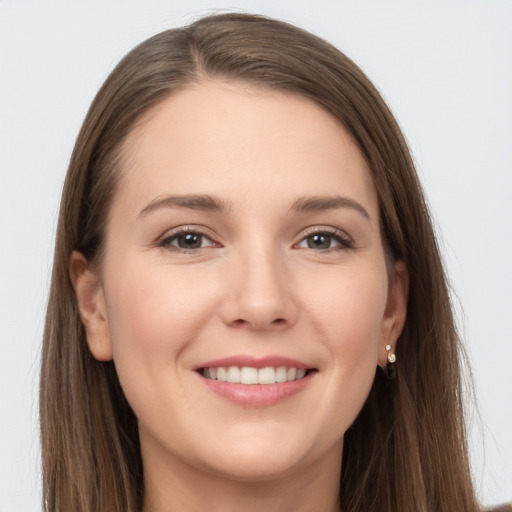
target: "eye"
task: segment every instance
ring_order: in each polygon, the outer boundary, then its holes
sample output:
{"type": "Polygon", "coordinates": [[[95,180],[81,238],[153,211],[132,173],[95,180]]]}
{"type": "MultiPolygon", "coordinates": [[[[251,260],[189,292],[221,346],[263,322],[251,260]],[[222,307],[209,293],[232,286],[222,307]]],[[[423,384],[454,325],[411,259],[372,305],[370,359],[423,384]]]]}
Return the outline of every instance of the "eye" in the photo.
{"type": "Polygon", "coordinates": [[[352,246],[352,241],[346,234],[338,230],[318,230],[308,234],[295,246],[299,248],[304,248],[322,251],[333,250],[341,250],[353,247],[352,246]]]}
{"type": "Polygon", "coordinates": [[[217,247],[218,245],[202,232],[194,230],[182,229],[163,238],[158,244],[159,247],[185,252],[192,251],[207,247],[217,247]]]}

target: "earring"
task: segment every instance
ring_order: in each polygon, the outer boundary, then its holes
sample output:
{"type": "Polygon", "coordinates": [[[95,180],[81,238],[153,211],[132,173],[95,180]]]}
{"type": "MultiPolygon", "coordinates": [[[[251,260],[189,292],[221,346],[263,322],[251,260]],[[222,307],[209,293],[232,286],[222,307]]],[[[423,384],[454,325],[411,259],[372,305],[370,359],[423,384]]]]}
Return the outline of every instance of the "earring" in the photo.
{"type": "Polygon", "coordinates": [[[396,356],[394,352],[391,352],[392,346],[389,344],[385,346],[387,353],[388,364],[382,368],[384,375],[390,380],[394,380],[396,377],[396,367],[395,369],[396,356]]]}
{"type": "Polygon", "coordinates": [[[395,353],[391,352],[391,345],[387,344],[385,348],[387,352],[387,356],[388,362],[392,364],[396,362],[396,357],[395,353]]]}

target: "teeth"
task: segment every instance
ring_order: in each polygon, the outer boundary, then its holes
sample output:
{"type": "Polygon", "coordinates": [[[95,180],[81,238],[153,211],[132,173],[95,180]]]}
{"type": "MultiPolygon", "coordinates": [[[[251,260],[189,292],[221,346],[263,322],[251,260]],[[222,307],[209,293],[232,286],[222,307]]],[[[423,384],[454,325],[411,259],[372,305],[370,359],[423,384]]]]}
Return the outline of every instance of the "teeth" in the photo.
{"type": "Polygon", "coordinates": [[[275,369],[271,367],[266,367],[268,368],[263,368],[259,370],[258,371],[258,383],[261,384],[273,384],[276,382],[275,377],[275,369]]]}
{"type": "Polygon", "coordinates": [[[218,367],[204,368],[202,371],[203,376],[215,380],[232,383],[253,384],[270,384],[290,382],[295,380],[299,380],[305,377],[306,373],[306,369],[288,368],[284,366],[276,367],[267,367],[259,369],[252,367],[243,367],[232,366],[228,367],[218,367]]]}
{"type": "Polygon", "coordinates": [[[258,382],[258,371],[256,368],[248,367],[242,367],[240,373],[240,382],[243,384],[257,384],[258,382]]]}
{"type": "Polygon", "coordinates": [[[241,372],[239,368],[235,366],[234,366],[227,368],[227,372],[226,381],[232,383],[240,383],[241,379],[241,372]]]}
{"type": "Polygon", "coordinates": [[[286,367],[278,367],[276,370],[276,382],[281,383],[286,382],[287,380],[287,371],[286,367]]]}

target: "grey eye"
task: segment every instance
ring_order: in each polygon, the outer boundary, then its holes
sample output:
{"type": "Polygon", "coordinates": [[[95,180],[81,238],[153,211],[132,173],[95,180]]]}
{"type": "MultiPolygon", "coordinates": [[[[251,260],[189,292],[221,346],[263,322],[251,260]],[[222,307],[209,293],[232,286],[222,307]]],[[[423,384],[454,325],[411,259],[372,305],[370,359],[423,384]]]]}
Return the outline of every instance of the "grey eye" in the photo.
{"type": "Polygon", "coordinates": [[[176,243],[171,243],[171,245],[175,245],[183,249],[194,249],[199,248],[203,246],[203,241],[204,235],[197,233],[184,233],[186,234],[181,234],[175,237],[174,242],[176,243]]]}
{"type": "Polygon", "coordinates": [[[352,247],[352,240],[343,232],[337,230],[334,232],[318,230],[307,235],[295,246],[298,248],[310,249],[319,251],[338,250],[348,249],[352,247]]]}
{"type": "Polygon", "coordinates": [[[166,248],[172,250],[191,251],[207,247],[215,247],[216,245],[209,237],[199,231],[181,230],[164,238],[159,244],[160,247],[166,248]]]}
{"type": "Polygon", "coordinates": [[[315,234],[307,237],[306,239],[308,248],[315,249],[327,249],[332,247],[333,240],[331,236],[327,234],[315,234]]]}

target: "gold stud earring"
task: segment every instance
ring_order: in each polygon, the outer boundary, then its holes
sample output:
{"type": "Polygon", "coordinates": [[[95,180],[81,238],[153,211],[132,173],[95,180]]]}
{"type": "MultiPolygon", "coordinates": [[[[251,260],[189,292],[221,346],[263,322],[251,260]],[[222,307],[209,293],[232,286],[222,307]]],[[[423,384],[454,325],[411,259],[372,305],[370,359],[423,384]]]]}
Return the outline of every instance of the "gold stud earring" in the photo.
{"type": "Polygon", "coordinates": [[[387,344],[385,348],[387,352],[387,356],[388,362],[392,364],[396,362],[396,357],[395,353],[391,352],[391,345],[387,344]]]}

